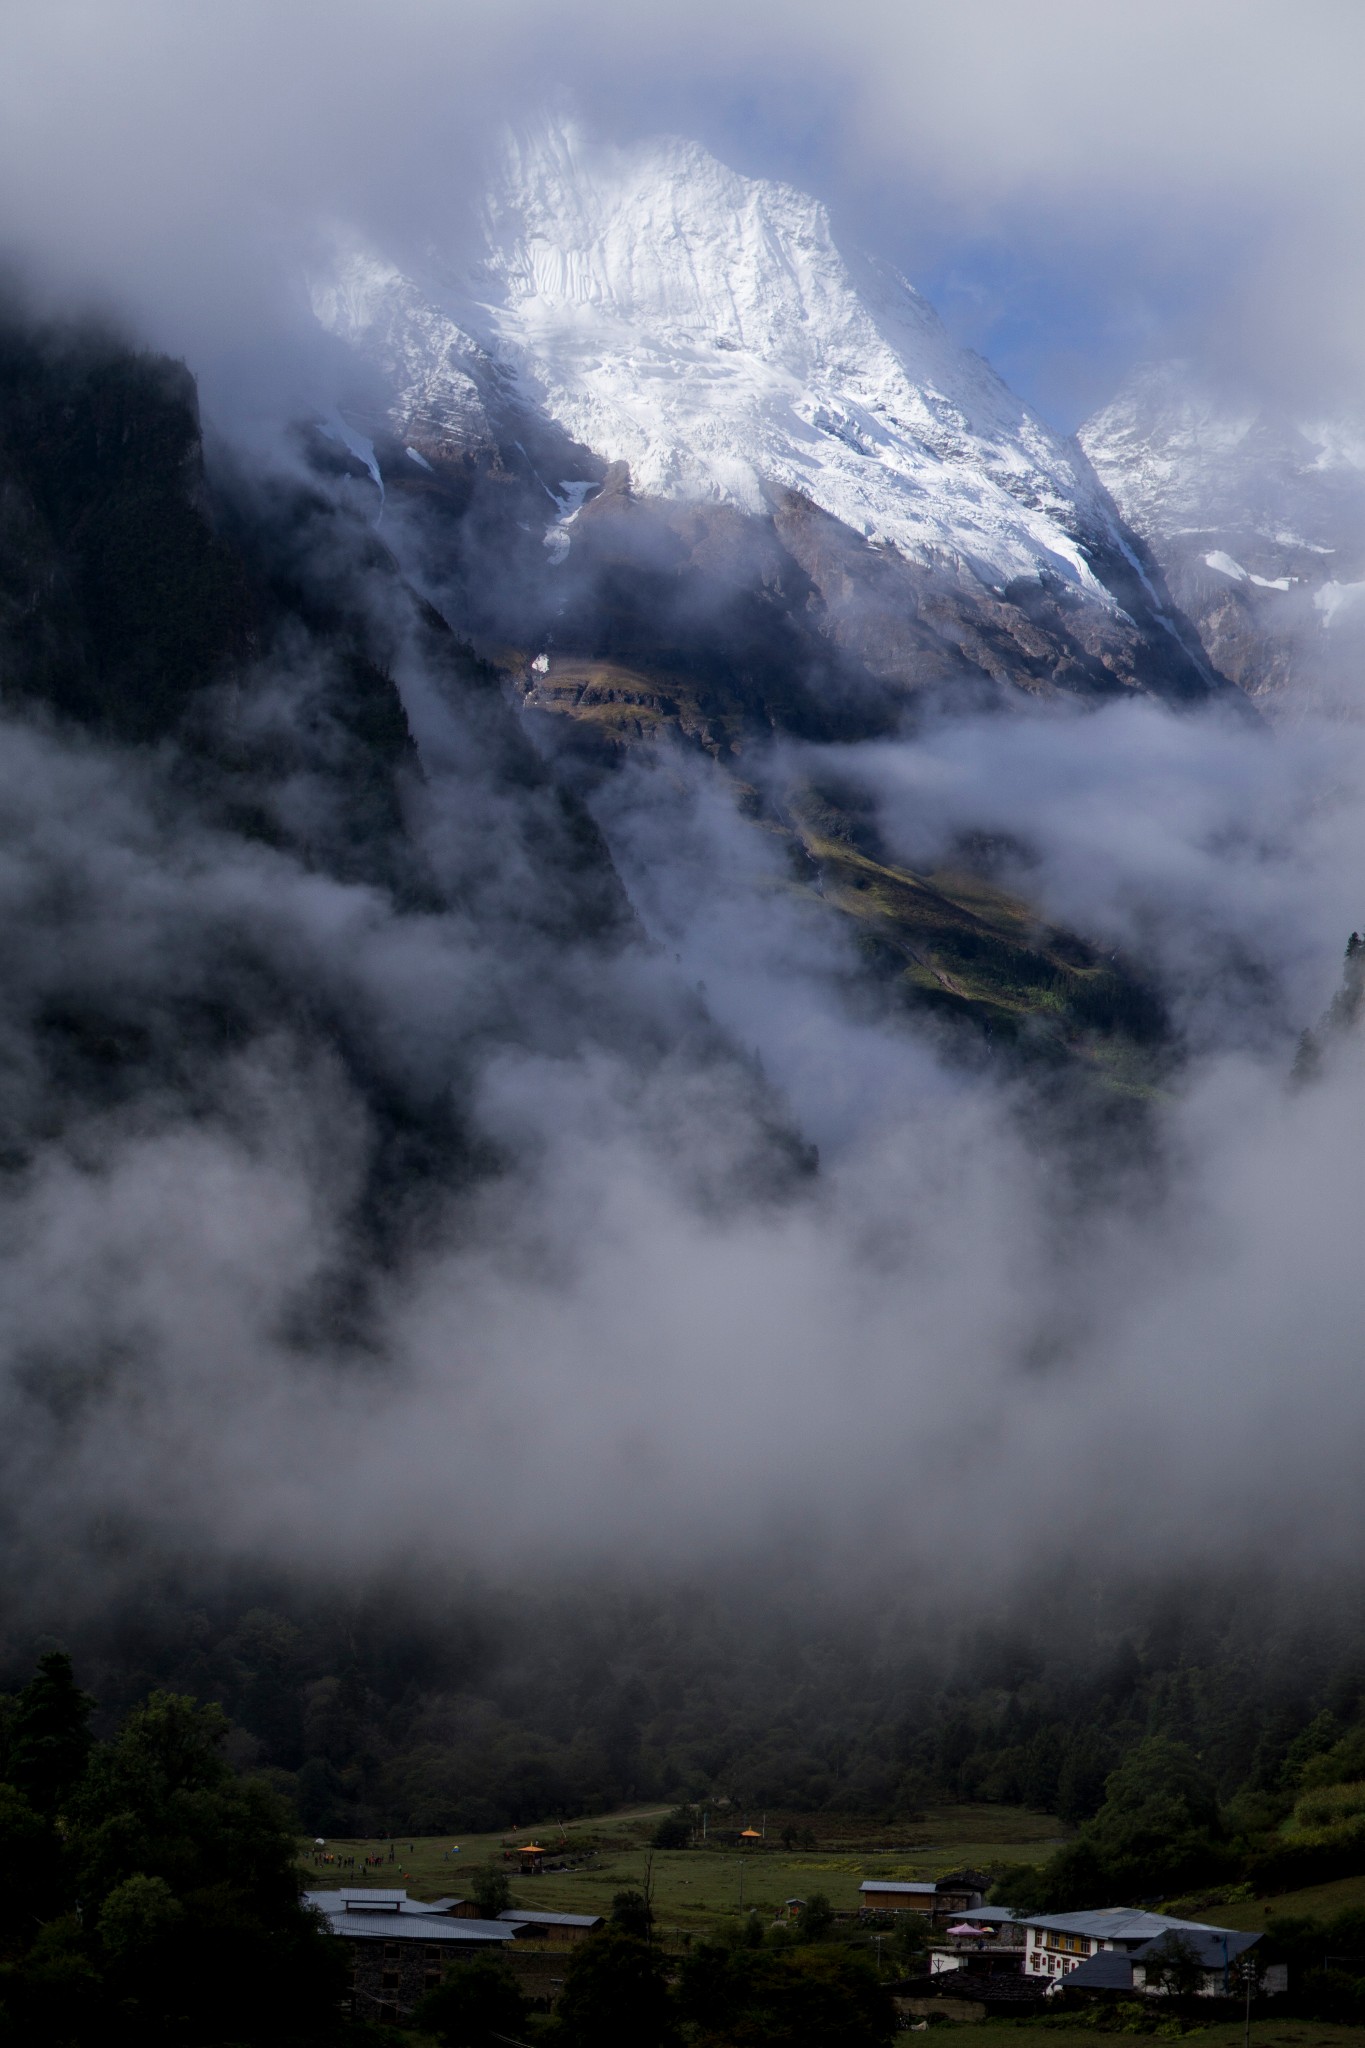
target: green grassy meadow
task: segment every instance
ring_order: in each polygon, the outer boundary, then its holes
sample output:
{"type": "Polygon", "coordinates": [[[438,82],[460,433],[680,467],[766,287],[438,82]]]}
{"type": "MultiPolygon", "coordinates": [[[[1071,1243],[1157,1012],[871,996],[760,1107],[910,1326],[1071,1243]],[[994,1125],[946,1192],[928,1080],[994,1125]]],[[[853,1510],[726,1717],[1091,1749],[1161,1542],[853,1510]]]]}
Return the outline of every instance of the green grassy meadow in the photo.
{"type": "Polygon", "coordinates": [[[742,1851],[733,1847],[651,1851],[649,1840],[666,1807],[640,1808],[568,1823],[544,1822],[515,1834],[396,1838],[396,1861],[387,1862],[388,1841],[329,1840],[327,1853],[358,1858],[382,1847],[386,1861],[376,1870],[313,1864],[311,1846],[303,1849],[300,1868],[310,1889],[367,1884],[403,1886],[417,1898],[466,1895],[476,1869],[491,1859],[508,1871],[515,1905],[605,1915],[617,1890],[642,1889],[649,1874],[656,1916],[666,1939],[703,1934],[742,1909],[776,1917],[789,1897],[824,1892],[837,1911],[853,1911],[863,1878],[927,1879],[964,1866],[988,1869],[1047,1856],[1066,1837],[1061,1822],[1025,1809],[996,1806],[949,1805],[927,1809],[922,1820],[892,1825],[829,1815],[791,1817],[799,1827],[815,1827],[819,1848],[787,1850],[778,1838],[787,1816],[768,1814],[766,1840],[742,1851]],[[535,1839],[547,1848],[592,1857],[586,1866],[529,1879],[517,1876],[515,1858],[503,1864],[502,1849],[535,1839]]]}
{"type": "Polygon", "coordinates": [[[1194,1916],[1239,1929],[1263,1931],[1271,1917],[1290,1916],[1330,1919],[1348,1909],[1365,1910],[1365,1874],[1275,1896],[1211,1905],[1194,1916]]]}

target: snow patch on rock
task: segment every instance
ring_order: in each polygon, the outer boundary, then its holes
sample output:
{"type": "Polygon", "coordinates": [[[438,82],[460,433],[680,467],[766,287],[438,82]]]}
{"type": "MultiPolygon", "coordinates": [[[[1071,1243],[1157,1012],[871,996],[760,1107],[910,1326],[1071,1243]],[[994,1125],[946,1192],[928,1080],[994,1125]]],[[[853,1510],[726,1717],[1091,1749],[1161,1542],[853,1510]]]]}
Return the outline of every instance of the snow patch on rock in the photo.
{"type": "Polygon", "coordinates": [[[1213,550],[1204,554],[1204,560],[1207,566],[1235,581],[1248,581],[1248,572],[1234,559],[1223,550],[1213,550]]]}

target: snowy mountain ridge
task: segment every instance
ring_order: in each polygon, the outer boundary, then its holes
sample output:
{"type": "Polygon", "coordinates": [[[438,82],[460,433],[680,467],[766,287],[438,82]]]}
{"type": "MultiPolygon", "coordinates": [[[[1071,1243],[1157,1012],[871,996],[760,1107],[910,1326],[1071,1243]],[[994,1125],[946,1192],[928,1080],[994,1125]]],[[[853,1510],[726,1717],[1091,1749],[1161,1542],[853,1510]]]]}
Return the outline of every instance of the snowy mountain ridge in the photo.
{"type": "Polygon", "coordinates": [[[622,147],[593,140],[567,121],[549,121],[509,137],[482,206],[482,260],[456,273],[437,252],[416,276],[355,245],[342,250],[331,273],[313,283],[313,306],[322,324],[382,365],[394,388],[394,416],[453,439],[480,440],[503,400],[540,412],[605,462],[624,462],[640,495],[717,502],[762,514],[775,490],[797,492],[868,540],[1000,589],[1017,578],[1051,577],[1110,609],[1115,603],[1091,569],[1086,542],[1113,535],[1113,517],[1084,457],[1033,416],[982,360],[956,347],[929,305],[887,265],[840,255],[824,207],[788,186],[740,177],[695,143],[670,138],[622,147]]]}
{"type": "Polygon", "coordinates": [[[1365,619],[1365,420],[1349,417],[1297,417],[1247,394],[1214,390],[1188,364],[1172,361],[1145,365],[1080,429],[1079,440],[1127,522],[1151,548],[1183,610],[1197,623],[1209,659],[1254,694],[1272,696],[1292,686],[1318,687],[1334,665],[1345,675],[1359,648],[1327,648],[1322,637],[1327,628],[1339,642],[1346,622],[1365,619]]]}
{"type": "Polygon", "coordinates": [[[1342,512],[1358,501],[1365,472],[1365,423],[1344,419],[1298,419],[1274,412],[1253,398],[1210,391],[1185,362],[1148,364],[1135,373],[1116,396],[1081,427],[1078,438],[1127,519],[1142,533],[1197,533],[1238,528],[1274,546],[1331,554],[1339,544],[1342,512]]]}

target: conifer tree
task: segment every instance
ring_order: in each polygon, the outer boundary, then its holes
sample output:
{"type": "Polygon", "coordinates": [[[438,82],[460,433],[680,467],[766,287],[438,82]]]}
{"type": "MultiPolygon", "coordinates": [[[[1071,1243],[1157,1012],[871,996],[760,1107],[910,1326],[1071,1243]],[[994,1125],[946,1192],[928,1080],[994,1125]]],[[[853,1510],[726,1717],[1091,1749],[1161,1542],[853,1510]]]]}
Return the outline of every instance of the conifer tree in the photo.
{"type": "Polygon", "coordinates": [[[10,1777],[35,1811],[48,1815],[58,1812],[85,1773],[91,1747],[90,1718],[95,1702],[76,1685],[71,1659],[65,1652],[53,1651],[41,1657],[34,1679],[20,1693],[11,1732],[10,1777]]]}

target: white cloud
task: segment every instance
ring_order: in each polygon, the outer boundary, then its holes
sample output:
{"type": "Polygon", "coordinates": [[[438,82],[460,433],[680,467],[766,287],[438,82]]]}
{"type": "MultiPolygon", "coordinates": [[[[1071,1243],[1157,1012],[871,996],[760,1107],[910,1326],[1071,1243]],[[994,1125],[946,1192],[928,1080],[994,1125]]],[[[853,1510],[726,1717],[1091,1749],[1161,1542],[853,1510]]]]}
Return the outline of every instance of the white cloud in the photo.
{"type": "Polygon", "coordinates": [[[201,356],[228,337],[238,346],[274,321],[308,235],[335,215],[384,228],[385,242],[438,225],[448,239],[490,127],[538,95],[567,84],[607,126],[695,125],[745,166],[803,177],[803,163],[859,223],[894,243],[919,220],[946,234],[1001,233],[1117,290],[1120,266],[1157,280],[1202,266],[1217,281],[1208,349],[1264,375],[1358,377],[1365,165],[1355,85],[1365,54],[1365,17],[1343,0],[1310,0],[1289,20],[1266,0],[1156,0],[1140,9],[1051,0],[1023,9],[1002,0],[861,0],[646,10],[598,0],[567,10],[543,0],[514,0],[495,11],[460,0],[348,0],[184,7],[175,0],[16,0],[0,18],[0,241],[44,258],[62,279],[116,296],[166,344],[201,356]],[[1235,307],[1237,335],[1218,331],[1235,307]]]}

